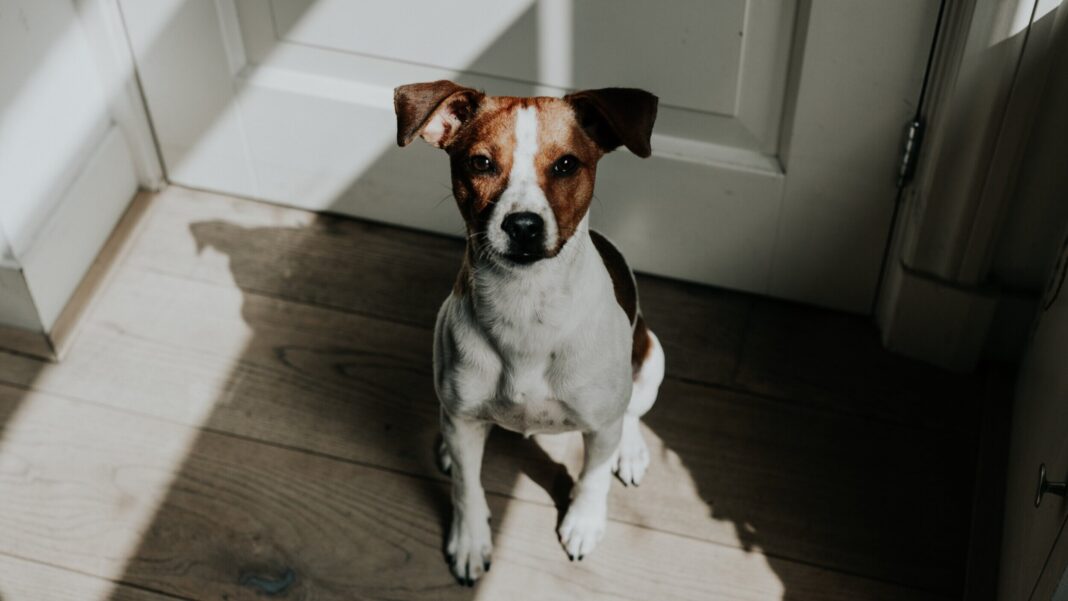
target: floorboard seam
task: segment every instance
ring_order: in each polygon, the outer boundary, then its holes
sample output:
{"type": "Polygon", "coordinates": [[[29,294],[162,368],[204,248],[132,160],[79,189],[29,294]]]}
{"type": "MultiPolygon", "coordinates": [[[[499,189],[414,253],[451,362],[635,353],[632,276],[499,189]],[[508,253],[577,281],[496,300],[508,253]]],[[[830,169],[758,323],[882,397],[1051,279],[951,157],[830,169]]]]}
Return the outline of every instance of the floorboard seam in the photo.
{"type": "Polygon", "coordinates": [[[179,595],[122,580],[113,579],[77,569],[5,551],[0,551],[0,555],[73,574],[110,583],[116,587],[125,587],[180,601],[198,601],[198,599],[179,595]]]}

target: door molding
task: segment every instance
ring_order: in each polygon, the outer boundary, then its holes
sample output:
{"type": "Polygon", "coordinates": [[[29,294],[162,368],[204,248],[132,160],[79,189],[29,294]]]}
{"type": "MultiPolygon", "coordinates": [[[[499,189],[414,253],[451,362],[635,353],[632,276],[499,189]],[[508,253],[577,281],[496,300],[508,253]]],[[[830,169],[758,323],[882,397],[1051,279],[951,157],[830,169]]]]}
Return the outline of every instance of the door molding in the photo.
{"type": "MultiPolygon", "coordinates": [[[[745,140],[756,137],[735,117],[661,106],[651,158],[639,166],[623,152],[607,156],[599,168],[598,195],[590,220],[620,243],[638,270],[870,314],[894,211],[897,129],[915,110],[939,5],[926,0],[890,4],[876,0],[797,1],[794,16],[782,11],[796,3],[748,2],[751,9],[779,14],[758,37],[745,34],[740,43],[758,44],[760,35],[772,41],[759,57],[778,66],[776,57],[788,56],[784,79],[766,95],[783,97],[782,116],[764,141],[779,140],[774,154],[745,140]]],[[[188,186],[456,235],[463,227],[451,203],[438,201],[449,188],[441,154],[422,147],[395,149],[390,91],[398,84],[449,78],[499,94],[525,95],[563,92],[540,78],[489,77],[493,65],[431,60],[405,55],[386,58],[338,39],[329,19],[318,21],[315,12],[275,22],[270,7],[293,11],[305,3],[223,0],[201,3],[121,0],[129,34],[170,181],[188,186]]],[[[514,23],[520,46],[535,38],[541,13],[530,3],[514,23]]],[[[538,56],[517,46],[499,56],[538,56]]],[[[525,58],[515,64],[520,73],[531,71],[525,58]]]]}
{"type": "MultiPolygon", "coordinates": [[[[77,293],[97,256],[139,187],[158,190],[166,182],[146,110],[142,101],[133,62],[117,0],[64,0],[67,6],[55,6],[65,18],[64,27],[28,34],[26,45],[45,43],[58,48],[71,35],[85,45],[85,67],[79,70],[100,90],[86,90],[99,100],[99,128],[83,136],[64,129],[44,134],[58,134],[63,144],[81,143],[88,149],[72,163],[70,169],[53,178],[55,185],[41,194],[15,186],[13,196],[28,206],[47,206],[40,216],[15,226],[8,222],[10,243],[0,240],[0,340],[4,348],[50,359],[58,358],[73,327],[77,293]]],[[[35,57],[34,61],[62,60],[48,56],[35,57]]],[[[41,127],[47,130],[47,119],[41,127]]]]}
{"type": "Polygon", "coordinates": [[[1064,28],[1068,9],[1057,7],[1061,0],[1020,0],[1014,3],[995,0],[947,1],[932,64],[929,85],[919,116],[927,123],[926,141],[920,151],[915,180],[901,192],[899,210],[875,313],[885,345],[892,350],[954,370],[970,371],[981,357],[989,334],[995,334],[1002,343],[1021,350],[1023,339],[1005,343],[1007,330],[1026,331],[1034,309],[1033,299],[999,289],[988,280],[991,263],[1011,202],[1019,169],[1051,63],[1051,48],[1056,32],[1064,28]]]}

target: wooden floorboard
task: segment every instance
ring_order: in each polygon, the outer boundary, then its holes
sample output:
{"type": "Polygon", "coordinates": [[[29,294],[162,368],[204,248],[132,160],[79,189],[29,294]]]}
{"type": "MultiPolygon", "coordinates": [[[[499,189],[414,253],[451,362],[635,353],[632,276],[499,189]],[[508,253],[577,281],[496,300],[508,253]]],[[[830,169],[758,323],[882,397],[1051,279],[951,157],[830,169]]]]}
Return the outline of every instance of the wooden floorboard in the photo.
{"type": "Polygon", "coordinates": [[[174,601],[180,598],[113,582],[106,579],[16,557],[0,554],[0,601],[103,601],[107,599],[114,601],[174,601]]]}
{"type": "MultiPolygon", "coordinates": [[[[36,388],[170,419],[418,475],[437,477],[431,451],[438,429],[428,356],[428,330],[237,291],[233,288],[132,269],[118,274],[88,328],[83,345],[69,354],[63,369],[37,376],[36,388]],[[82,384],[102,372],[109,376],[101,388],[82,384]],[[212,371],[233,357],[238,359],[220,374],[212,371]]],[[[654,446],[650,480],[638,490],[616,489],[612,499],[621,520],[725,544],[759,547],[778,556],[944,591],[944,576],[959,568],[963,522],[954,493],[967,483],[956,466],[967,459],[958,448],[943,448],[941,436],[790,406],[749,395],[670,380],[662,387],[661,401],[646,420],[654,446]],[[941,489],[951,484],[944,492],[917,499],[913,487],[941,489]],[[917,541],[927,551],[908,553],[917,541]]],[[[546,449],[502,435],[488,453],[485,480],[489,490],[547,504],[562,501],[578,466],[581,446],[577,436],[540,437],[546,449]]]]}
{"type": "MultiPolygon", "coordinates": [[[[893,421],[909,426],[940,428],[960,425],[960,413],[976,395],[975,378],[956,376],[883,350],[875,328],[868,318],[653,277],[640,276],[641,303],[647,319],[665,346],[670,376],[822,406],[832,410],[893,421]]],[[[364,222],[265,205],[203,192],[174,188],[158,200],[131,264],[176,275],[237,286],[243,290],[431,328],[440,303],[450,291],[462,254],[462,244],[457,240],[364,222]]]]}
{"type": "MultiPolygon", "coordinates": [[[[123,550],[123,581],[184,596],[207,578],[211,598],[252,593],[232,580],[238,567],[276,578],[284,562],[257,567],[255,549],[276,548],[285,558],[302,557],[312,535],[293,531],[280,509],[265,510],[252,526],[208,500],[191,500],[230,481],[246,462],[277,487],[251,486],[235,504],[303,507],[318,517],[343,506],[348,515],[381,516],[396,509],[410,525],[360,531],[352,542],[325,535],[336,556],[310,555],[299,572],[315,598],[344,598],[342,590],[383,598],[453,598],[439,552],[445,480],[432,465],[437,412],[430,376],[430,325],[459,260],[454,240],[173,188],[151,202],[130,248],[97,298],[65,360],[58,367],[17,355],[0,355],[0,378],[34,393],[9,392],[0,409],[0,466],[11,454],[8,434],[21,434],[24,408],[74,403],[82,412],[189,440],[184,447],[156,452],[159,469],[167,462],[177,479],[158,488],[168,492],[138,548],[123,550]],[[406,568],[382,565],[359,586],[329,563],[363,561],[367,539],[383,531],[382,544],[414,557],[406,568]],[[351,490],[351,479],[394,491],[385,508],[351,490]],[[173,535],[197,539],[165,556],[166,538],[173,535]],[[405,573],[411,591],[386,582],[405,573]],[[180,574],[162,574],[161,560],[180,574]]],[[[601,550],[613,565],[600,572],[571,571],[553,538],[552,524],[578,465],[578,436],[540,437],[534,442],[507,435],[492,437],[484,476],[498,516],[496,539],[508,548],[494,569],[493,595],[639,595],[627,598],[832,599],[927,598],[920,589],[952,597],[959,591],[966,539],[973,442],[968,425],[952,418],[963,396],[957,378],[885,354],[860,319],[657,278],[643,278],[643,306],[667,349],[671,375],[646,423],[655,460],[647,482],[634,491],[615,486],[609,503],[615,541],[601,550]],[[615,573],[617,562],[655,582],[682,580],[666,598],[615,573]],[[678,565],[708,575],[680,577],[678,565]],[[685,558],[658,545],[684,549],[685,558]]],[[[88,458],[90,471],[114,472],[126,453],[153,455],[114,431],[115,446],[88,458]]],[[[39,515],[43,529],[19,536],[16,546],[54,535],[47,520],[67,520],[61,495],[39,515]]],[[[2,485],[47,502],[48,482],[16,480],[2,485]]],[[[353,532],[335,516],[316,526],[353,532]]],[[[57,455],[75,452],[55,429],[57,455]]],[[[58,544],[36,550],[44,562],[58,544]]],[[[80,476],[60,469],[54,480],[80,476]]]]}
{"type": "Polygon", "coordinates": [[[796,562],[783,562],[755,553],[624,524],[613,523],[597,554],[580,563],[566,563],[553,531],[558,516],[554,508],[491,494],[489,503],[497,518],[495,568],[475,592],[455,585],[442,564],[441,541],[449,504],[446,484],[222,435],[82,402],[0,386],[0,406],[30,402],[33,410],[20,414],[17,427],[5,433],[3,449],[7,462],[0,501],[0,553],[15,554],[93,576],[108,577],[119,572],[124,583],[184,598],[207,599],[255,599],[271,586],[290,598],[341,599],[366,598],[442,599],[497,598],[522,599],[568,598],[611,599],[775,599],[783,596],[783,580],[801,583],[790,599],[932,599],[931,595],[796,562]]]}
{"type": "Polygon", "coordinates": [[[749,327],[742,345],[733,386],[738,389],[823,407],[855,415],[937,430],[956,430],[970,435],[977,431],[983,379],[977,376],[952,374],[922,363],[895,355],[883,349],[876,329],[867,319],[824,309],[762,299],[754,303],[749,327]]]}

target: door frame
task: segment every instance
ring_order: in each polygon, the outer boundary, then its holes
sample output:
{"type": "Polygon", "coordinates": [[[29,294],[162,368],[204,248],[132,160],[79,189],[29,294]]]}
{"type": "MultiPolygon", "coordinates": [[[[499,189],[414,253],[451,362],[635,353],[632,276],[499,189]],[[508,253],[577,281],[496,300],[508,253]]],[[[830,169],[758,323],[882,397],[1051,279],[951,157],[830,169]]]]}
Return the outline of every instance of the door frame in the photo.
{"type": "Polygon", "coordinates": [[[166,182],[146,109],[144,105],[117,0],[67,0],[71,5],[77,26],[83,31],[104,94],[109,124],[90,153],[72,173],[47,217],[31,231],[19,232],[20,236],[31,241],[23,248],[13,248],[0,237],[0,297],[0,347],[52,360],[61,357],[93,287],[87,280],[95,259],[131,202],[137,189],[159,190],[166,182]]]}
{"type": "MultiPolygon", "coordinates": [[[[902,189],[894,232],[874,314],[885,346],[903,354],[955,370],[972,370],[992,339],[1009,348],[1003,358],[1016,359],[1026,345],[1039,296],[997,289],[989,283],[991,261],[1012,203],[1015,185],[1050,67],[1052,43],[1068,29],[1068,2],[1053,1],[1052,22],[1036,27],[1036,15],[1050,15],[1050,0],[1032,0],[1024,29],[1004,40],[999,53],[986,52],[992,32],[1019,29],[1018,12],[1008,10],[1010,3],[993,0],[964,0],[946,2],[920,117],[927,121],[926,140],[920,152],[914,180],[902,189]],[[961,160],[960,148],[974,149],[961,160]],[[981,73],[979,82],[967,79],[981,73]]],[[[972,518],[963,594],[965,601],[994,601],[998,589],[1013,378],[995,373],[987,398],[977,399],[975,410],[983,414],[971,510],[972,518]]]]}
{"type": "Polygon", "coordinates": [[[1015,359],[1022,352],[1035,308],[1036,294],[998,289],[989,282],[991,263],[1012,205],[1015,184],[1051,63],[1050,50],[1055,31],[1063,29],[1068,11],[1059,0],[963,0],[946,2],[932,63],[927,92],[919,116],[926,124],[925,140],[920,150],[914,180],[902,189],[891,242],[874,312],[886,348],[956,371],[971,371],[983,355],[989,337],[1001,341],[1003,359],[1015,359]],[[1050,17],[1050,22],[1036,28],[1036,15],[1050,17]]]}

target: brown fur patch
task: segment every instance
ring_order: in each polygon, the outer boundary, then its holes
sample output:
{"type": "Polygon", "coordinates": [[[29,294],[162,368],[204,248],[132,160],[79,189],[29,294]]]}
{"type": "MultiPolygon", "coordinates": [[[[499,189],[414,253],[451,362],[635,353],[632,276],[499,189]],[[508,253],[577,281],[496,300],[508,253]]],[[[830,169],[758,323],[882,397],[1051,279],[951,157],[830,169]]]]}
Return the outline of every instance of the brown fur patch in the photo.
{"type": "Polygon", "coordinates": [[[620,251],[602,235],[594,230],[590,230],[591,239],[608,271],[612,281],[617,302],[625,312],[631,324],[635,324],[638,317],[638,299],[636,285],[630,269],[620,251]]]}
{"type": "Polygon", "coordinates": [[[648,329],[643,317],[639,312],[637,287],[632,273],[621,252],[608,240],[598,232],[590,230],[591,239],[602,259],[611,278],[617,302],[624,311],[633,326],[632,352],[631,359],[634,377],[638,374],[651,349],[651,342],[648,329]]]}
{"type": "Polygon", "coordinates": [[[558,229],[557,252],[570,238],[587,212],[592,199],[596,175],[596,166],[603,154],[599,146],[583,133],[573,107],[563,100],[554,98],[536,98],[536,106],[538,110],[538,151],[535,160],[535,168],[539,178],[539,185],[543,190],[554,214],[558,229]],[[572,174],[560,176],[554,173],[553,166],[560,159],[569,154],[579,160],[579,167],[572,174]]]}
{"type": "Polygon", "coordinates": [[[458,132],[453,143],[448,149],[452,171],[454,197],[468,226],[470,236],[483,230],[488,213],[487,209],[497,200],[507,187],[515,145],[515,109],[522,105],[525,99],[508,97],[491,97],[485,99],[470,122],[458,132]],[[471,168],[470,158],[477,155],[483,155],[490,158],[494,166],[493,172],[485,173],[476,172],[471,168]]]}
{"type": "Polygon", "coordinates": [[[589,207],[593,194],[597,163],[604,152],[583,132],[571,104],[559,98],[486,97],[481,102],[476,113],[454,136],[447,150],[451,158],[454,196],[468,225],[469,235],[475,235],[484,230],[489,208],[507,188],[516,143],[515,132],[517,109],[533,107],[537,110],[538,128],[538,151],[534,162],[540,185],[554,214],[558,230],[557,248],[550,250],[550,256],[554,255],[574,233],[589,207]],[[579,166],[574,173],[562,176],[553,173],[553,165],[566,154],[578,158],[579,166]],[[492,173],[475,173],[470,166],[470,158],[477,155],[489,156],[495,167],[492,173]]]}
{"type": "Polygon", "coordinates": [[[634,328],[631,359],[634,378],[636,378],[643,364],[648,357],[652,346],[649,331],[642,316],[638,315],[634,328]]]}
{"type": "Polygon", "coordinates": [[[457,296],[466,296],[472,287],[471,279],[472,275],[471,266],[473,261],[471,255],[473,251],[471,245],[467,245],[462,261],[461,267],[454,282],[453,291],[457,296]]]}

